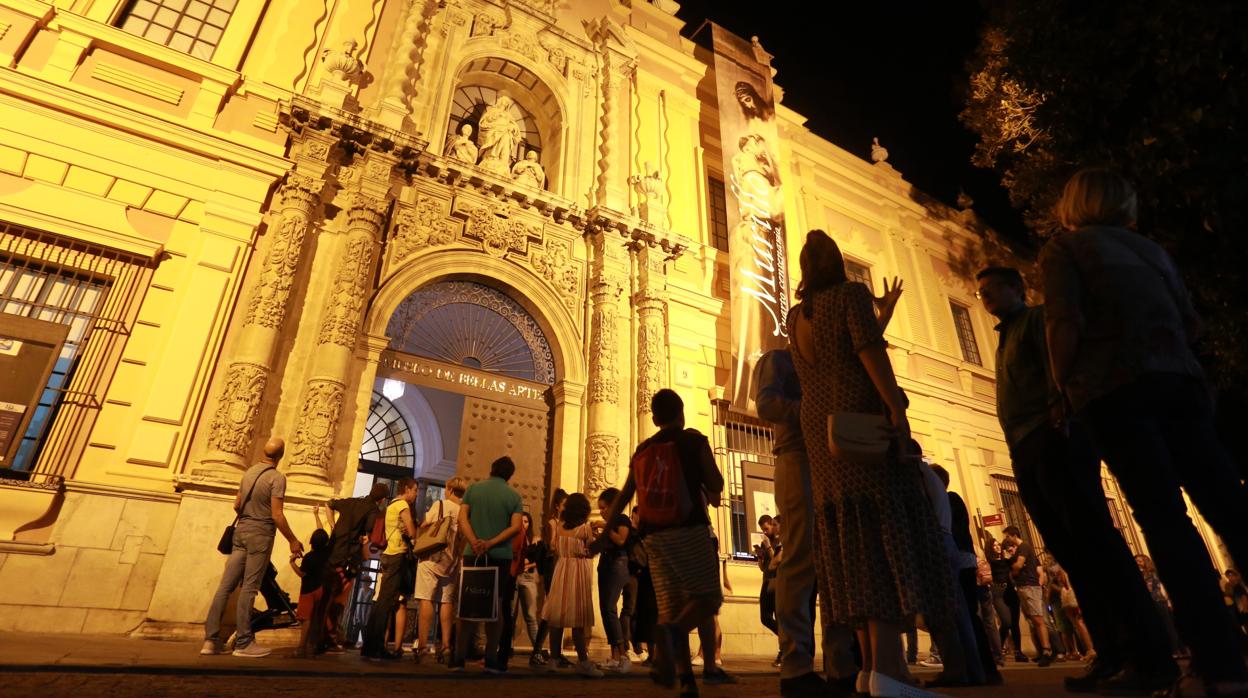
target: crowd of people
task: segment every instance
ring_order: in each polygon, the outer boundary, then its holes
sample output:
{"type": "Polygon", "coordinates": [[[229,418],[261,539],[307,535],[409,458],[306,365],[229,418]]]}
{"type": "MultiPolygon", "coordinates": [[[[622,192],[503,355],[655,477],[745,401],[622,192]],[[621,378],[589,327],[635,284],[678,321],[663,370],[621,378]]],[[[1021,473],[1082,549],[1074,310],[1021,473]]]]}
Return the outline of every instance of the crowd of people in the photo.
{"type": "MultiPolygon", "coordinates": [[[[940,687],[1002,684],[1006,659],[1047,665],[1062,658],[1087,661],[1085,673],[1065,679],[1067,691],[1113,695],[1248,696],[1244,649],[1248,588],[1233,569],[1220,576],[1186,509],[1184,491],[1223,541],[1237,565],[1248,563],[1248,490],[1213,429],[1213,407],[1192,348],[1201,326],[1170,256],[1135,231],[1136,195],[1127,180],[1109,170],[1081,170],[1068,183],[1056,211],[1067,232],[1048,241],[1039,258],[1045,305],[1029,305],[1023,275],[1012,267],[987,267],[977,274],[977,295],[997,324],[997,409],[1021,497],[1046,550],[1038,554],[1028,526],[1008,525],[999,540],[976,527],[944,468],[926,458],[907,421],[908,402],[890,363],[883,334],[903,289],[896,280],[876,299],[865,285],[848,280],[842,253],[828,234],[811,230],[800,254],[801,282],[787,323],[789,347],[764,354],[756,366],[757,414],[773,426],[778,516],[759,519],[760,622],[778,637],[782,696],[929,696],[940,687]],[[1118,480],[1153,557],[1134,557],[1109,514],[1099,474],[1102,460],[1118,480]],[[941,670],[923,686],[910,674],[919,627],[930,633],[934,649],[924,662],[941,670]],[[815,603],[822,629],[822,674],[815,668],[815,603]],[[1036,656],[1023,653],[1025,627],[1036,656]],[[1185,674],[1175,660],[1191,657],[1185,674]]],[[[529,665],[594,677],[630,671],[643,652],[653,681],[691,697],[699,691],[689,636],[699,633],[704,682],[732,681],[719,665],[718,614],[725,586],[707,507],[718,506],[724,482],[705,436],[685,426],[681,397],[666,388],[655,393],[650,407],[657,432],[637,447],[623,486],[597,493],[597,517],[586,494],[557,492],[541,531],[509,482],[516,466],[507,456],[494,461],[489,478],[471,485],[457,477],[419,523],[412,511],[417,483],[404,478],[384,513],[380,582],[364,634],[362,656],[379,661],[402,658],[409,601],[417,608],[412,657],[461,671],[478,652],[487,673],[507,672],[517,620],[523,620],[532,648],[529,665]],[[497,613],[480,623],[456,616],[460,567],[497,569],[497,613]],[[413,541],[449,518],[448,544],[415,561],[413,541]],[[610,652],[595,663],[588,649],[596,608],[610,652]],[[570,632],[576,657],[563,655],[564,630],[570,632]]],[[[369,548],[372,519],[390,492],[380,486],[366,497],[329,502],[329,527],[313,534],[307,555],[282,514],[281,442],[273,441],[241,481],[230,557],[206,625],[205,654],[220,652],[220,621],[230,591],[241,585],[234,654],[261,657],[269,651],[254,642],[247,616],[278,530],[289,540],[301,589],[302,653],[342,652],[342,608],[369,548]]]]}

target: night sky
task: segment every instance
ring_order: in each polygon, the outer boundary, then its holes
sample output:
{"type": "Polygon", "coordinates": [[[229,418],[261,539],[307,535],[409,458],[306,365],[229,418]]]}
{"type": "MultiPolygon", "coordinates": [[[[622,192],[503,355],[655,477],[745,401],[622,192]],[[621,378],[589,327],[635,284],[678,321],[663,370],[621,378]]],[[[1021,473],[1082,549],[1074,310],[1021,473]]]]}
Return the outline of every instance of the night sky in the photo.
{"type": "Polygon", "coordinates": [[[774,55],[775,81],[784,88],[784,104],[807,117],[807,128],[863,159],[868,158],[873,135],[890,151],[889,162],[910,182],[931,195],[953,206],[961,186],[975,200],[974,209],[991,225],[1012,239],[1025,235],[1020,215],[1011,206],[996,174],[970,164],[976,138],[957,121],[967,83],[967,63],[977,45],[983,11],[978,0],[837,3],[743,2],[735,0],[681,0],[680,18],[686,22],[687,37],[707,18],[746,38],[757,34],[764,48],[774,55]]]}

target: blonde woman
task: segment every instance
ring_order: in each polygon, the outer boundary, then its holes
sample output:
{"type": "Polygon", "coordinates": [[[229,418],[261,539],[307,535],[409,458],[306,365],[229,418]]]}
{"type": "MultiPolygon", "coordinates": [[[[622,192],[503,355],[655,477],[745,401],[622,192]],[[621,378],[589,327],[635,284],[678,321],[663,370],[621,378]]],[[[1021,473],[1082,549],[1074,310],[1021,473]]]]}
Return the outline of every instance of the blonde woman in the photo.
{"type": "Polygon", "coordinates": [[[1046,333],[1054,382],[1079,420],[1088,428],[1104,461],[1117,480],[1140,525],[1162,582],[1170,594],[1177,620],[1201,676],[1184,676],[1174,688],[1174,695],[1248,696],[1248,668],[1241,653],[1240,630],[1227,615],[1215,577],[1197,572],[1214,566],[1205,544],[1187,513],[1184,491],[1226,545],[1237,564],[1248,564],[1248,529],[1242,513],[1248,509],[1248,492],[1220,441],[1213,422],[1213,406],[1192,347],[1202,325],[1172,259],[1162,248],[1133,230],[1137,219],[1137,194],[1126,178],[1106,169],[1086,169],[1075,174],[1066,185],[1055,212],[1067,232],[1046,243],[1039,260],[1046,302],[1046,333]]]}
{"type": "Polygon", "coordinates": [[[460,553],[462,546],[458,544],[458,516],[461,502],[468,485],[466,478],[455,477],[446,484],[444,499],[433,504],[426,514],[422,528],[430,526],[445,518],[450,518],[450,535],[447,548],[420,562],[417,569],[417,577],[414,597],[419,603],[419,612],[416,645],[412,658],[417,662],[432,651],[429,643],[434,613],[434,602],[438,603],[441,638],[436,655],[436,662],[445,663],[447,650],[453,646],[450,636],[454,625],[458,570],[462,557],[460,553]]]}

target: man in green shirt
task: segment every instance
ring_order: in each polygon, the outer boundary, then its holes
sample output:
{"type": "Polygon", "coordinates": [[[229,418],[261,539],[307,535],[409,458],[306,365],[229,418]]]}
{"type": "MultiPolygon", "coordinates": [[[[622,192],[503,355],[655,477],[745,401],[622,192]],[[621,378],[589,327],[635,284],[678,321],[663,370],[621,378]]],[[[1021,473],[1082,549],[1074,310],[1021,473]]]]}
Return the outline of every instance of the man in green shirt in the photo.
{"type": "MultiPolygon", "coordinates": [[[[464,558],[469,561],[482,557],[487,564],[498,569],[498,621],[486,624],[485,672],[498,675],[506,671],[507,657],[499,649],[504,634],[512,631],[511,609],[515,580],[510,571],[513,556],[512,539],[521,529],[523,505],[519,493],[508,484],[515,471],[515,465],[510,457],[504,456],[493,462],[489,479],[472,484],[464,494],[459,511],[459,531],[465,539],[464,558]]],[[[461,671],[473,636],[471,622],[460,620],[457,627],[455,653],[448,665],[452,670],[461,671]]]]}

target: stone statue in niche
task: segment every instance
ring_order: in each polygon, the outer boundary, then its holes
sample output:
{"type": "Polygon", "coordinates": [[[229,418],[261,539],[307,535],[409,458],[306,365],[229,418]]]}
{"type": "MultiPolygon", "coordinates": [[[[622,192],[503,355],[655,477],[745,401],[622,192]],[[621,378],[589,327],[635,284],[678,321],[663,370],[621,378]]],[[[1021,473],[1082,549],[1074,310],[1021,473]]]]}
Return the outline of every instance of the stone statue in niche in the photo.
{"type": "Polygon", "coordinates": [[[473,129],[471,124],[462,124],[459,130],[459,134],[447,146],[445,154],[449,158],[472,164],[476,163],[479,149],[473,141],[473,129]]]}
{"type": "Polygon", "coordinates": [[[479,122],[479,135],[478,144],[480,152],[479,167],[505,176],[510,174],[512,157],[520,140],[521,130],[519,124],[509,111],[515,102],[508,96],[501,93],[494,103],[486,108],[479,122]]]}
{"type": "Polygon", "coordinates": [[[363,64],[355,54],[358,44],[354,39],[348,39],[343,42],[341,50],[325,49],[321,55],[321,60],[327,71],[337,79],[343,82],[350,82],[353,77],[362,72],[363,64]]]}
{"type": "Polygon", "coordinates": [[[512,178],[519,184],[543,190],[545,182],[545,173],[543,167],[539,164],[536,151],[528,150],[525,159],[518,161],[511,170],[512,178]]]}

